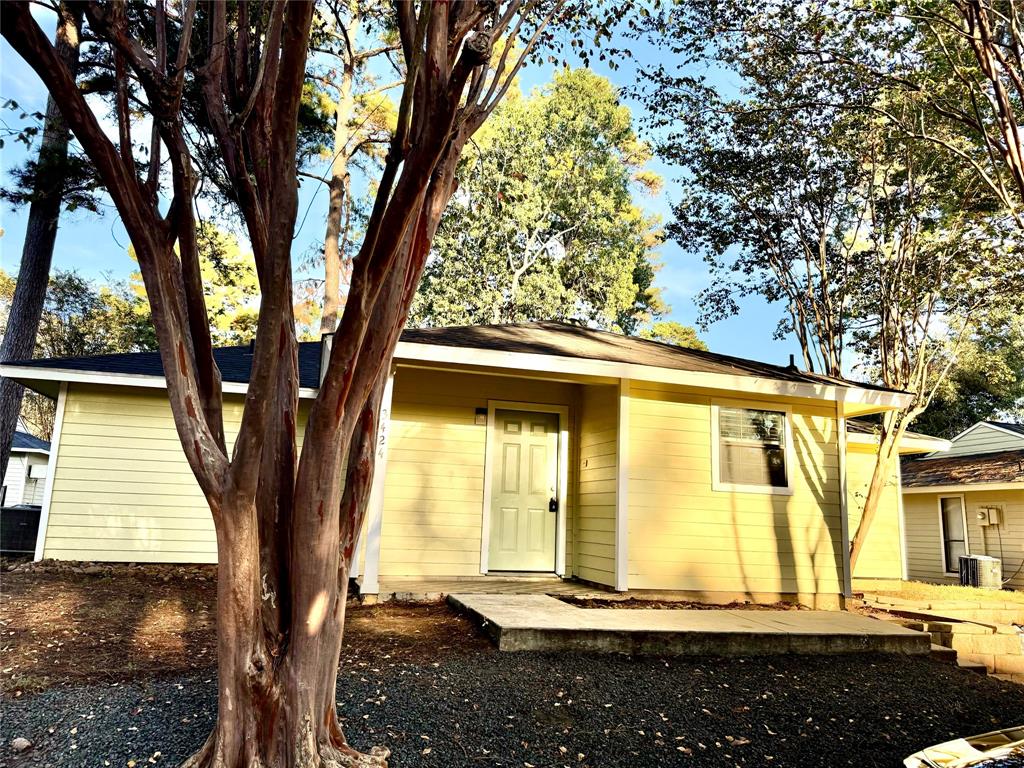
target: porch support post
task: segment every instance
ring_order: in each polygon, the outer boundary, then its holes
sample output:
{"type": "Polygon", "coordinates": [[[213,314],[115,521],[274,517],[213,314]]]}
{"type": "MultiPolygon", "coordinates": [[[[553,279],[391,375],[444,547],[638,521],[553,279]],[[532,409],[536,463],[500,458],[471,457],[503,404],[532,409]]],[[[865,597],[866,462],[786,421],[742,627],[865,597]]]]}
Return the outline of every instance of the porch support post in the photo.
{"type": "Polygon", "coordinates": [[[46,479],[44,485],[44,493],[37,533],[37,540],[33,560],[38,561],[43,558],[49,516],[52,503],[52,496],[65,411],[68,388],[68,382],[61,382],[59,389],[55,412],[55,419],[50,441],[51,446],[48,458],[46,479]]]}
{"type": "Polygon", "coordinates": [[[372,480],[367,513],[367,523],[365,535],[365,560],[360,588],[360,596],[378,595],[379,591],[379,568],[384,495],[384,486],[387,464],[388,437],[391,419],[393,390],[395,373],[393,369],[387,380],[382,396],[374,473],[372,480]]]}
{"type": "Polygon", "coordinates": [[[902,478],[901,461],[897,458],[896,464],[897,486],[897,504],[901,559],[901,579],[905,581],[909,580],[908,565],[908,549],[905,522],[905,518],[902,487],[902,478]]]}
{"type": "Polygon", "coordinates": [[[838,459],[840,494],[841,522],[841,536],[843,580],[843,595],[848,598],[852,596],[852,579],[850,555],[849,507],[848,496],[847,461],[847,428],[843,400],[836,402],[837,416],[836,420],[838,435],[838,459]]]}
{"type": "Polygon", "coordinates": [[[620,378],[619,386],[617,432],[617,473],[615,523],[615,590],[620,591],[628,591],[628,510],[629,446],[630,434],[629,415],[630,379],[620,378]]]}

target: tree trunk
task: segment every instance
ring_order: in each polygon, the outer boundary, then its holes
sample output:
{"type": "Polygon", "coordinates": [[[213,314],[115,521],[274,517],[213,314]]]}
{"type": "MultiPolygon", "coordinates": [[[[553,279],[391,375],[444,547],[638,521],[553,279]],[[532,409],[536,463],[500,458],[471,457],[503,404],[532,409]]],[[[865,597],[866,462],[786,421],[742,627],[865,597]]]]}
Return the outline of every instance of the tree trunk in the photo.
{"type": "Polygon", "coordinates": [[[336,329],[341,306],[341,284],[342,262],[345,257],[341,250],[340,245],[346,196],[349,192],[348,165],[348,153],[349,125],[354,108],[354,101],[352,92],[354,73],[351,62],[347,62],[342,75],[342,81],[339,87],[339,101],[337,107],[333,146],[334,152],[329,183],[329,205],[326,229],[324,254],[325,260],[325,277],[323,311],[321,321],[321,333],[332,333],[336,329]]]}
{"type": "MultiPolygon", "coordinates": [[[[69,133],[53,95],[48,97],[43,136],[37,163],[37,175],[30,207],[20,266],[6,330],[0,350],[0,362],[32,358],[39,325],[44,304],[63,195],[63,187],[55,181],[63,178],[62,168],[67,161],[69,133]]],[[[5,474],[23,397],[23,387],[8,378],[0,378],[0,478],[5,474]]],[[[70,9],[62,3],[56,33],[56,52],[73,76],[77,73],[79,57],[79,31],[82,12],[70,9]]]]}
{"type": "Polygon", "coordinates": [[[867,491],[861,517],[857,529],[851,539],[850,550],[850,562],[851,576],[862,553],[865,541],[878,511],[883,490],[894,465],[894,461],[898,461],[898,446],[907,426],[923,409],[916,408],[909,412],[887,413],[883,419],[883,426],[879,441],[879,450],[867,491]]]}
{"type": "MultiPolygon", "coordinates": [[[[218,653],[218,718],[215,728],[201,750],[184,764],[187,768],[302,768],[317,766],[386,766],[387,750],[377,748],[365,755],[348,746],[337,718],[335,691],[347,593],[348,563],[340,561],[336,579],[320,580],[318,573],[325,564],[316,557],[298,562],[291,575],[298,582],[308,579],[319,586],[309,614],[291,617],[295,630],[292,640],[281,649],[267,635],[262,617],[269,597],[261,588],[257,508],[250,501],[229,502],[219,511],[222,522],[217,528],[219,570],[217,605],[218,653]]],[[[302,543],[310,552],[338,547],[337,532],[324,525],[321,540],[302,543]]],[[[297,518],[309,510],[291,510],[297,518]]]]}

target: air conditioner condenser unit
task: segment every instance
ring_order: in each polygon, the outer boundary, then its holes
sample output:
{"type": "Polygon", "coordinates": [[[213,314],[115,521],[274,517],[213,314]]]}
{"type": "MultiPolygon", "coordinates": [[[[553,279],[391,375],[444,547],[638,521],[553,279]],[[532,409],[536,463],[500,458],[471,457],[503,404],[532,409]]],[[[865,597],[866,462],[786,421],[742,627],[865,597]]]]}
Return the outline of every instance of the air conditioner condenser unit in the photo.
{"type": "Polygon", "coordinates": [[[997,558],[979,555],[969,555],[959,557],[959,572],[961,585],[990,589],[1002,589],[1002,578],[1001,561],[997,558]]]}

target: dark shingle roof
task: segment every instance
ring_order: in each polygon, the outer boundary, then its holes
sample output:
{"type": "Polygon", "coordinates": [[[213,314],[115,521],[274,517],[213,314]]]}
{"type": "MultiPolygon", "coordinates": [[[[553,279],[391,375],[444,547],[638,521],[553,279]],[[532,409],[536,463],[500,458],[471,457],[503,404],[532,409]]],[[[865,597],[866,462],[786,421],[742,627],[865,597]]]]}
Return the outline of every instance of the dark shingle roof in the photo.
{"type": "Polygon", "coordinates": [[[1012,482],[1024,484],[1024,449],[990,453],[904,460],[901,466],[903,487],[918,487],[1012,482]]]}
{"type": "MultiPolygon", "coordinates": [[[[12,362],[11,365],[89,372],[99,372],[130,375],[163,376],[162,362],[158,351],[125,353],[66,358],[49,358],[12,362]]],[[[224,382],[246,383],[249,379],[252,359],[251,346],[242,346],[217,348],[213,352],[224,382]]],[[[315,388],[319,386],[320,342],[304,342],[299,344],[299,374],[301,387],[315,388]]]]}
{"type": "Polygon", "coordinates": [[[12,450],[34,450],[49,451],[50,447],[50,443],[25,432],[15,431],[12,445],[12,450]]]}
{"type": "Polygon", "coordinates": [[[992,420],[984,422],[990,425],[1014,432],[1024,436],[1024,424],[1021,424],[1008,422],[990,421],[992,420]]]}
{"type": "MultiPolygon", "coordinates": [[[[752,376],[802,383],[861,387],[889,392],[886,388],[801,371],[797,369],[666,344],[557,322],[539,322],[515,325],[486,325],[404,330],[400,341],[428,345],[570,357],[699,372],[752,376]]],[[[164,375],[158,352],[141,352],[73,358],[53,358],[14,362],[10,364],[30,367],[158,376],[164,375]]],[[[245,383],[249,376],[252,356],[250,346],[218,348],[214,353],[224,381],[245,383]]],[[[300,387],[316,388],[319,384],[320,342],[304,342],[299,345],[300,387]]]]}
{"type": "Polygon", "coordinates": [[[483,325],[421,329],[406,329],[400,338],[404,342],[569,357],[701,372],[756,376],[794,382],[830,385],[853,386],[890,391],[880,387],[804,372],[797,369],[704,351],[688,349],[659,342],[557,322],[537,322],[525,324],[483,325]]]}
{"type": "MultiPolygon", "coordinates": [[[[873,421],[865,419],[852,417],[847,419],[846,424],[848,433],[852,434],[879,435],[881,430],[881,425],[873,421]]],[[[942,440],[944,439],[933,436],[908,430],[904,432],[904,438],[911,439],[942,440]]]]}

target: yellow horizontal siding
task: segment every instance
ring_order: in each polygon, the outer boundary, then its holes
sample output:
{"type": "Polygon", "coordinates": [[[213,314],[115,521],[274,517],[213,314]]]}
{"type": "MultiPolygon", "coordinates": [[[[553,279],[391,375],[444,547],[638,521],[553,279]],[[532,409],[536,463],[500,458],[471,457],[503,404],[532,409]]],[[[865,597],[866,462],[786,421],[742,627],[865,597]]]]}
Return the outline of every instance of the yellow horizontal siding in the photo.
{"type": "Polygon", "coordinates": [[[618,388],[613,386],[583,386],[580,400],[580,412],[579,485],[578,489],[579,511],[576,526],[576,550],[575,573],[578,577],[597,583],[612,586],[615,582],[615,525],[618,466],[618,388]]]}
{"type": "MultiPolygon", "coordinates": [[[[480,574],[486,427],[475,423],[476,409],[488,407],[488,400],[498,400],[571,406],[575,396],[575,385],[507,377],[436,371],[400,369],[395,379],[387,459],[381,539],[380,572],[381,576],[471,576],[480,574]]],[[[571,526],[575,475],[570,465],[568,498],[567,561],[572,555],[571,526]]]]}
{"type": "Polygon", "coordinates": [[[772,402],[752,401],[725,392],[718,396],[675,387],[633,382],[630,395],[629,486],[629,588],[755,594],[786,593],[840,593],[842,588],[841,510],[838,445],[834,405],[791,400],[794,466],[789,467],[793,495],[720,491],[712,489],[711,407],[713,403],[772,407],[772,402]]]}
{"type": "MultiPolygon", "coordinates": [[[[877,510],[853,573],[853,579],[902,579],[903,575],[898,467],[894,466],[884,486],[877,510]]],[[[851,446],[847,456],[847,475],[849,530],[851,538],[855,535],[862,516],[863,509],[877,457],[868,446],[851,446]]]]}
{"type": "MultiPolygon", "coordinates": [[[[68,388],[56,464],[43,557],[78,560],[164,562],[216,562],[216,541],[209,509],[181,449],[166,394],[160,390],[73,384],[68,388]]],[[[230,450],[241,419],[243,402],[240,395],[226,395],[224,405],[225,432],[230,450]]],[[[300,440],[306,411],[300,411],[300,440]]]]}

